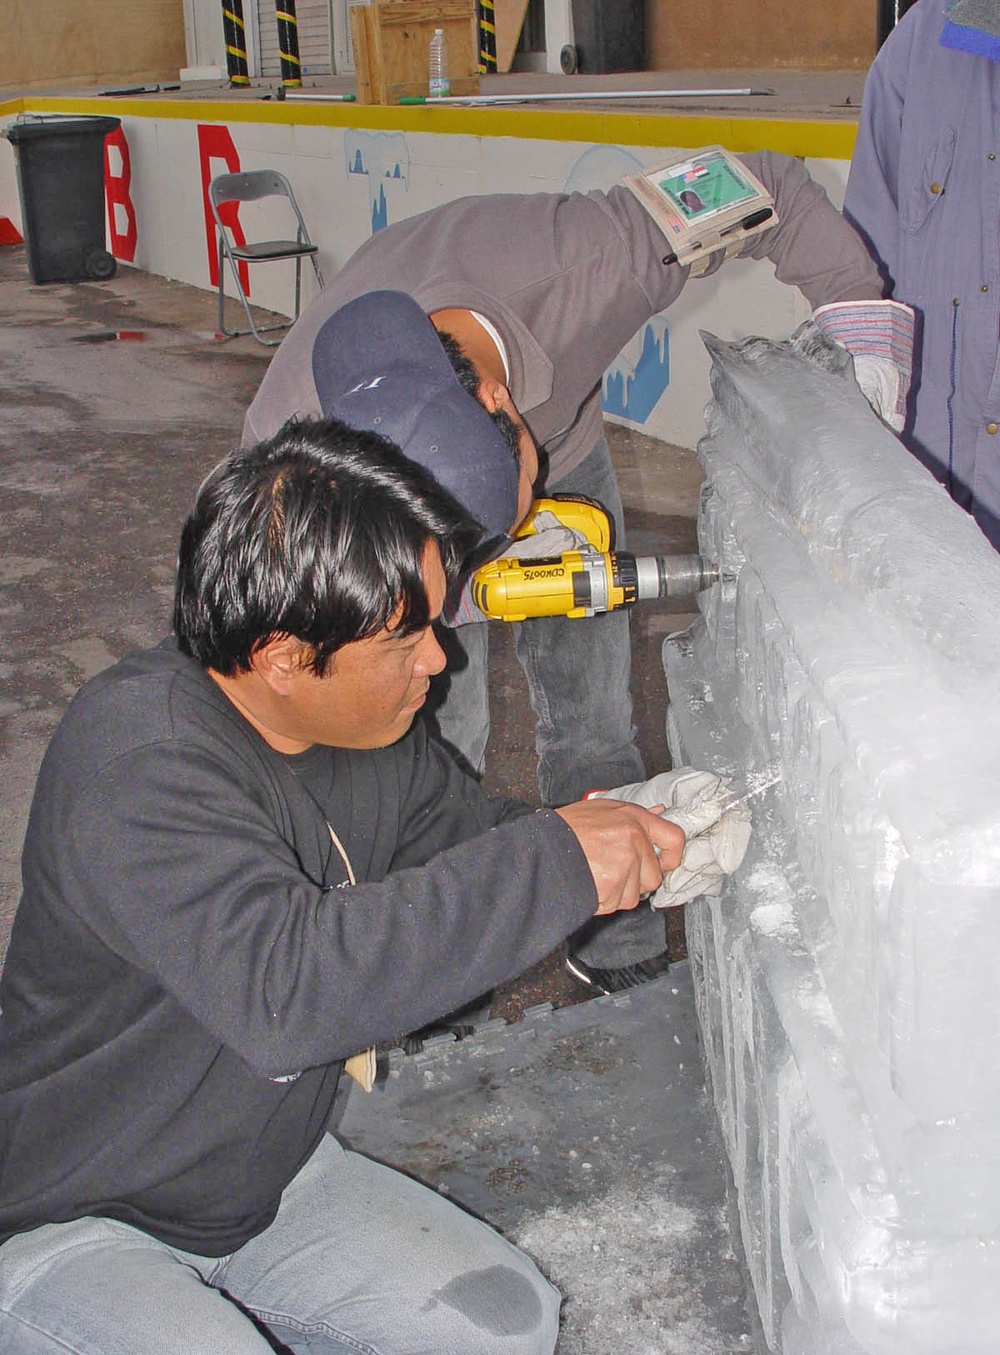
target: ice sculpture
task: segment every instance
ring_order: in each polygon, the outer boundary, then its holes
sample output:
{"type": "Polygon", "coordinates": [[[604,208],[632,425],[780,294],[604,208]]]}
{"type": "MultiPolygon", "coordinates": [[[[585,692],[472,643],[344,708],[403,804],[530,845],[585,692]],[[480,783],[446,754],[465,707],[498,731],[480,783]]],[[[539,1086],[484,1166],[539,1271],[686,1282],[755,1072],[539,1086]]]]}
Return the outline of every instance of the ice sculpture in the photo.
{"type": "Polygon", "coordinates": [[[723,897],[689,907],[688,929],[709,1078],[733,1170],[744,1245],[768,1345],[784,1355],[996,1355],[1000,1345],[1000,559],[962,511],[874,416],[854,382],[849,358],[807,326],[785,344],[754,338],[732,346],[705,335],[714,363],[708,435],[698,448],[708,474],[699,518],[700,550],[720,562],[726,580],[702,596],[703,614],[691,631],[667,640],[668,730],[675,761],[733,772],[742,783],[776,765],[782,781],[754,802],[755,835],[747,859],[723,897]]]}

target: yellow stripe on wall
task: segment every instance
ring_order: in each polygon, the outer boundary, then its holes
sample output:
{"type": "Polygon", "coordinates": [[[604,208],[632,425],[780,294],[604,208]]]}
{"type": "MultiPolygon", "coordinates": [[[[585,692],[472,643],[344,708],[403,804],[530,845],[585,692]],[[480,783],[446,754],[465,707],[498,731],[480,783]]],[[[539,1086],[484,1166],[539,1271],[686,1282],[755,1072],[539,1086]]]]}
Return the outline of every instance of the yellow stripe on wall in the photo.
{"type": "Polygon", "coordinates": [[[223,100],[154,98],[81,98],[31,96],[0,104],[0,116],[14,116],[21,112],[88,114],[187,120],[199,122],[349,127],[378,130],[632,146],[697,147],[718,143],[737,153],[769,149],[796,157],[850,160],[857,130],[854,121],[761,118],[750,116],[692,116],[681,113],[640,113],[501,106],[446,107],[369,105],[263,100],[255,94],[223,100]]]}

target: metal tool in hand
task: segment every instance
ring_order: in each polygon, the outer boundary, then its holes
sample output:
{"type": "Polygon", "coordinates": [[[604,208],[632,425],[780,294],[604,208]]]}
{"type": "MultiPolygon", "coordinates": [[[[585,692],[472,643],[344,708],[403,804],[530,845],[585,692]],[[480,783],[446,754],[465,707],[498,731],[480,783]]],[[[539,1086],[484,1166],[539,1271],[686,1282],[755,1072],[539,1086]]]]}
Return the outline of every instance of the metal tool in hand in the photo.
{"type": "Polygon", "coordinates": [[[750,802],[781,781],[782,777],[779,771],[768,770],[764,779],[756,782],[745,789],[733,791],[730,797],[721,804],[719,811],[718,818],[722,818],[725,814],[738,807],[750,802]]]}

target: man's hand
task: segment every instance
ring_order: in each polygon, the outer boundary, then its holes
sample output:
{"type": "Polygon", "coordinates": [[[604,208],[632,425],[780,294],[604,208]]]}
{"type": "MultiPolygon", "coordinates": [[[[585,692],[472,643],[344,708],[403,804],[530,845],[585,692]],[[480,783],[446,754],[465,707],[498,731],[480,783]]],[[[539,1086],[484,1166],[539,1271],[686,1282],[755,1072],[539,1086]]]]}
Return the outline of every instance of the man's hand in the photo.
{"type": "Polygon", "coordinates": [[[751,828],[751,814],[746,804],[730,806],[733,796],[727,781],[713,773],[686,767],[670,772],[661,773],[643,782],[591,793],[590,799],[616,800],[641,805],[665,814],[685,831],[686,842],[680,863],[673,870],[665,867],[663,882],[650,900],[654,908],[676,907],[703,895],[716,896],[721,892],[724,877],[739,868],[747,849],[751,828]]]}
{"type": "Polygon", "coordinates": [[[685,835],[677,825],[659,817],[664,805],[647,808],[611,800],[591,800],[574,803],[556,811],[574,832],[586,856],[597,890],[599,915],[635,908],[642,897],[659,889],[665,872],[679,865],[684,850],[685,835]]]}

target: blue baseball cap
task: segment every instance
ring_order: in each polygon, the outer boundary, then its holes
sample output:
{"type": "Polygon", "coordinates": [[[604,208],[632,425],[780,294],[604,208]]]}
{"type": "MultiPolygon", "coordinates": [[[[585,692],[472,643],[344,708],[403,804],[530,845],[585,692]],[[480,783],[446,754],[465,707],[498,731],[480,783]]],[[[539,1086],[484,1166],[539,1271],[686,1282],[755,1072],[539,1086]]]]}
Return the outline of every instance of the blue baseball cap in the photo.
{"type": "Polygon", "coordinates": [[[509,533],[517,513],[519,472],[508,442],[486,410],[464,390],[432,323],[419,305],[406,293],[384,290],[362,294],[336,311],[317,332],[312,355],[313,376],[323,416],[339,420],[351,427],[375,432],[393,441],[408,458],[421,465],[471,513],[490,538],[509,533]]]}

